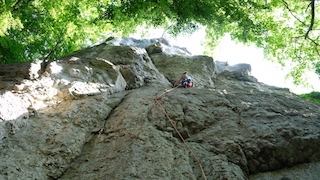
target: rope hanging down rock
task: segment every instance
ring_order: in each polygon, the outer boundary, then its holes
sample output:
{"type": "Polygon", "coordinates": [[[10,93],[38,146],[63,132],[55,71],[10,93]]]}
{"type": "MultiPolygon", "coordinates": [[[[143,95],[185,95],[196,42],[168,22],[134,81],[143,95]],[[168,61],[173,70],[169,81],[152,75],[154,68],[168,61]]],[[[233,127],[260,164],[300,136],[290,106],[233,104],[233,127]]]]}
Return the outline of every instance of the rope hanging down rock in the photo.
{"type": "Polygon", "coordinates": [[[169,121],[179,136],[191,153],[195,159],[197,161],[202,172],[203,178],[206,180],[207,180],[205,173],[200,160],[197,157],[190,147],[181,134],[176,127],[166,111],[163,105],[158,101],[160,97],[167,93],[171,92],[172,91],[177,88],[179,88],[177,87],[179,86],[175,87],[171,89],[164,92],[155,98],[154,99],[156,102],[161,108],[163,112],[166,116],[169,121]]]}

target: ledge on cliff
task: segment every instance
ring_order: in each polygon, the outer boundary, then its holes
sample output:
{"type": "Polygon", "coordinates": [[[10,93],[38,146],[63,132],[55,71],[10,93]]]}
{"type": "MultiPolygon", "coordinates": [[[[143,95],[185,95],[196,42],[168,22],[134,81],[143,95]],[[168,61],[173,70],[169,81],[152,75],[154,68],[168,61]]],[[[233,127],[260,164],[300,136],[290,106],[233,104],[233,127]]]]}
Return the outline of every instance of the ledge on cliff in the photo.
{"type": "Polygon", "coordinates": [[[218,62],[207,56],[193,56],[184,48],[173,46],[164,39],[139,40],[131,38],[112,38],[101,44],[78,51],[60,59],[49,61],[42,70],[41,61],[2,65],[0,69],[0,179],[201,179],[201,170],[154,101],[155,97],[171,87],[184,71],[188,71],[197,87],[191,88],[179,88],[161,97],[161,102],[169,115],[202,163],[207,179],[231,179],[292,178],[297,164],[302,170],[294,177],[309,178],[318,177],[320,156],[320,107],[318,103],[303,100],[286,89],[265,85],[250,75],[251,68],[249,64],[241,64],[230,66],[224,62],[218,62]]]}

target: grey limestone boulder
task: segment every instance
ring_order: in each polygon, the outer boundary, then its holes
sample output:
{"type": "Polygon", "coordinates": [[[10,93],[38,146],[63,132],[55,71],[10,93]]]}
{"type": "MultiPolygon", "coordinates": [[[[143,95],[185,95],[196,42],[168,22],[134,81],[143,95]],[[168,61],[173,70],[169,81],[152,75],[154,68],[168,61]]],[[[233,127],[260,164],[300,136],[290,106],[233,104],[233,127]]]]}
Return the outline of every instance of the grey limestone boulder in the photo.
{"type": "Polygon", "coordinates": [[[250,64],[242,63],[230,66],[229,66],[227,62],[223,62],[217,61],[215,62],[216,66],[216,70],[217,74],[221,77],[234,79],[242,81],[257,82],[257,79],[249,74],[251,74],[251,66],[250,64]]]}

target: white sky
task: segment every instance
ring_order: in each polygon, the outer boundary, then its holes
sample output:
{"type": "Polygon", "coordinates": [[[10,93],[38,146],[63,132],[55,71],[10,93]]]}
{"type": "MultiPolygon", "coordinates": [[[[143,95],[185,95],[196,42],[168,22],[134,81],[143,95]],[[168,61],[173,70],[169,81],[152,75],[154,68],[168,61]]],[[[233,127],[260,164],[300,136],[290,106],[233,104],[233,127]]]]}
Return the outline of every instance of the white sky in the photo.
{"type": "MultiPolygon", "coordinates": [[[[247,63],[251,65],[252,70],[251,74],[259,80],[257,81],[270,85],[280,87],[284,87],[288,88],[293,92],[298,94],[307,93],[314,91],[320,91],[320,81],[318,77],[315,73],[310,73],[308,76],[310,80],[310,84],[314,84],[313,88],[298,87],[292,84],[290,80],[286,80],[285,77],[289,71],[281,68],[279,64],[268,61],[264,59],[263,50],[255,47],[246,46],[242,44],[233,42],[229,36],[225,36],[221,41],[220,45],[216,48],[215,53],[215,57],[213,57],[215,61],[228,61],[229,64],[232,65],[240,63],[247,63]]],[[[193,55],[202,55],[204,50],[201,44],[204,39],[205,32],[203,28],[191,35],[183,36],[183,35],[176,38],[168,37],[167,33],[165,36],[172,44],[182,47],[186,47],[193,55]]],[[[144,38],[160,38],[163,34],[164,30],[160,29],[150,31],[151,33],[145,34],[144,38]]],[[[131,37],[137,38],[141,38],[141,33],[135,34],[131,37]]]]}

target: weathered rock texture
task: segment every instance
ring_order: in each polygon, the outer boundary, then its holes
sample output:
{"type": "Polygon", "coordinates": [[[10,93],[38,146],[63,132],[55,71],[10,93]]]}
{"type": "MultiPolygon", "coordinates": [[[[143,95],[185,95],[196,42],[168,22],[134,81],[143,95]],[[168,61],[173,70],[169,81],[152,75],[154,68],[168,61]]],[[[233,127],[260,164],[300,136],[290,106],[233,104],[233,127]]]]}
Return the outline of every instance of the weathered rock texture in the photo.
{"type": "Polygon", "coordinates": [[[182,72],[188,71],[196,86],[195,88],[177,88],[161,96],[159,100],[177,128],[201,162],[207,179],[319,179],[320,162],[320,107],[318,103],[303,100],[285,89],[264,85],[250,75],[250,65],[244,64],[230,66],[222,62],[214,62],[210,56],[190,56],[189,52],[182,48],[172,46],[163,39],[139,40],[125,38],[123,39],[112,39],[102,44],[79,51],[60,59],[49,62],[43,71],[40,61],[15,64],[1,65],[0,72],[0,179],[66,179],[100,179],[172,179],[176,180],[195,179],[203,179],[200,167],[169,122],[159,105],[155,103],[154,98],[171,88],[171,83],[177,80],[182,72]]]}

